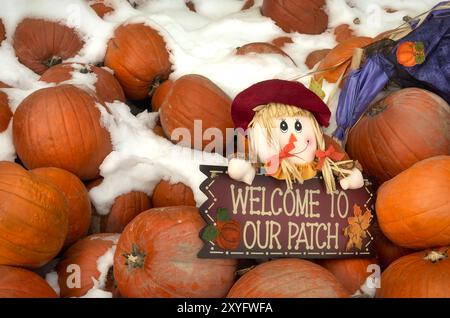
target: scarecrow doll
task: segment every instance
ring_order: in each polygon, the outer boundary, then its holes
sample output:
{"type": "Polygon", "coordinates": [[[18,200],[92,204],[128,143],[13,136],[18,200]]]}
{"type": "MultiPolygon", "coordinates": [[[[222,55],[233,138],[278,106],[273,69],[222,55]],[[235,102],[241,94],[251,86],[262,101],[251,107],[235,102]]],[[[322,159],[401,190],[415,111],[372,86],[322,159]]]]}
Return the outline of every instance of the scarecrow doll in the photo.
{"type": "Polygon", "coordinates": [[[345,154],[337,152],[332,145],[326,148],[321,126],[328,126],[331,114],[326,104],[314,93],[298,82],[279,80],[267,80],[253,85],[237,95],[232,104],[232,118],[236,128],[244,129],[247,133],[251,161],[238,158],[230,159],[228,173],[232,179],[251,184],[259,166],[265,170],[265,174],[274,178],[286,181],[288,188],[292,188],[293,181],[301,183],[316,176],[320,170],[328,193],[336,191],[335,176],[339,178],[340,186],[344,189],[357,189],[364,185],[363,177],[357,163],[351,160],[342,161],[345,154]]]}

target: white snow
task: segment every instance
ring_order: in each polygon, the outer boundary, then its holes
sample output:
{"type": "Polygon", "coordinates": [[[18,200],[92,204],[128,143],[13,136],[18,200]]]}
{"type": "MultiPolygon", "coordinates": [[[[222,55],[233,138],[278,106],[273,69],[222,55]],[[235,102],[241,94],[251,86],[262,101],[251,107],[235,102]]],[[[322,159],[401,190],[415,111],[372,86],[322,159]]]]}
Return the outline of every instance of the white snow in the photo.
{"type": "MultiPolygon", "coordinates": [[[[2,64],[0,80],[15,88],[3,89],[9,96],[13,112],[24,98],[37,89],[54,85],[38,82],[39,76],[19,63],[12,48],[12,38],[17,24],[25,17],[43,18],[63,23],[76,29],[85,44],[77,56],[68,62],[91,63],[102,62],[108,42],[118,24],[142,22],[157,29],[166,40],[174,70],[170,78],[174,80],[183,75],[194,73],[208,77],[220,87],[232,98],[240,91],[252,84],[262,80],[274,78],[292,79],[306,74],[310,71],[304,64],[305,59],[311,51],[336,46],[332,29],[342,23],[348,23],[357,35],[373,36],[399,26],[406,15],[413,17],[429,9],[441,0],[408,1],[401,0],[327,0],[327,9],[329,16],[329,29],[321,35],[286,34],[270,19],[261,15],[259,10],[262,0],[255,1],[255,6],[248,10],[239,11],[245,1],[233,0],[212,1],[208,0],[193,0],[197,13],[189,11],[183,0],[163,0],[139,1],[139,6],[135,9],[125,0],[108,0],[115,11],[100,19],[84,0],[3,0],[0,16],[6,29],[7,38],[0,47],[0,60],[2,64]],[[269,42],[278,37],[288,35],[294,41],[283,48],[296,63],[297,67],[286,57],[271,54],[263,55],[251,54],[239,57],[234,54],[236,47],[252,42],[269,42]],[[387,13],[384,8],[398,10],[394,13],[387,13]],[[359,24],[352,23],[358,17],[359,24]]],[[[119,103],[109,105],[111,113],[103,112],[102,121],[111,133],[114,150],[101,165],[102,184],[90,191],[93,202],[100,213],[107,213],[116,196],[134,190],[139,190],[151,194],[154,185],[162,178],[175,182],[181,181],[193,188],[198,205],[205,196],[197,189],[204,177],[198,170],[198,163],[224,164],[225,160],[221,156],[202,153],[179,147],[156,135],[151,130],[158,115],[145,112],[136,117],[132,116],[127,108],[119,103]]],[[[10,129],[0,135],[0,160],[14,160],[10,129]]],[[[334,85],[325,84],[324,90],[328,95],[335,90],[334,85]]],[[[83,77],[84,84],[92,87],[95,79],[83,77]]],[[[309,84],[309,77],[305,76],[299,80],[305,84],[309,84]]],[[[337,98],[328,104],[334,111],[337,98]]]]}
{"type": "Polygon", "coordinates": [[[45,279],[51,288],[55,291],[58,296],[60,295],[60,289],[58,281],[58,273],[55,271],[51,271],[45,275],[45,279]]]}

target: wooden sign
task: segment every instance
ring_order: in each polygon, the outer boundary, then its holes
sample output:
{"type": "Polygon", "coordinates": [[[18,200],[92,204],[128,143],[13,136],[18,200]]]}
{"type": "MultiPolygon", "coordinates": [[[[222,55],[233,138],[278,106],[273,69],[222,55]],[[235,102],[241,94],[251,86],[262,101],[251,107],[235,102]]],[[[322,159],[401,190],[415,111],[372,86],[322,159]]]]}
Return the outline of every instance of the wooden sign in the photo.
{"type": "Polygon", "coordinates": [[[302,184],[294,183],[293,189],[288,189],[285,181],[259,174],[255,178],[251,186],[228,177],[226,166],[205,166],[199,168],[208,178],[201,184],[200,189],[209,197],[200,208],[200,213],[208,225],[199,233],[205,244],[198,256],[202,258],[275,258],[279,257],[318,258],[349,258],[374,257],[373,236],[371,227],[374,215],[374,196],[370,189],[370,183],[367,179],[363,188],[355,190],[343,190],[339,187],[334,194],[327,194],[324,183],[321,176],[306,181],[302,184]]]}

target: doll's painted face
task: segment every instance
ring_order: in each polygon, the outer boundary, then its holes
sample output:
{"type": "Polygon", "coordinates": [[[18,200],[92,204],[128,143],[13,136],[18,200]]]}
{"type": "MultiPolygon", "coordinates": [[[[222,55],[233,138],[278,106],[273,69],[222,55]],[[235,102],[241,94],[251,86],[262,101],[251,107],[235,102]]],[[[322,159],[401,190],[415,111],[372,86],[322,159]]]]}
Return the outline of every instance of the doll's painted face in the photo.
{"type": "Polygon", "coordinates": [[[273,137],[279,144],[281,149],[293,141],[294,148],[290,152],[291,156],[286,160],[288,160],[295,164],[304,164],[312,162],[315,157],[315,153],[317,149],[317,144],[311,120],[307,117],[303,116],[297,116],[293,117],[279,117],[275,119],[275,131],[273,131],[273,137]]]}

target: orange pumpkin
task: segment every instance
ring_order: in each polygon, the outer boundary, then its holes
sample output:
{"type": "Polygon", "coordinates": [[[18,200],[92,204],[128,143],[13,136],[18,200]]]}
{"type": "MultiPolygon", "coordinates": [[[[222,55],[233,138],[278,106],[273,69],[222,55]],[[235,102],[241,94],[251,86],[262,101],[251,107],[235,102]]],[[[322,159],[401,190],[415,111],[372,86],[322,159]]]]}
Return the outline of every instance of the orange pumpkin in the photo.
{"type": "Polygon", "coordinates": [[[91,65],[76,63],[65,63],[53,67],[49,69],[41,76],[40,80],[49,83],[54,83],[58,84],[65,81],[72,80],[77,81],[73,76],[82,77],[91,76],[92,73],[96,77],[95,86],[95,91],[96,95],[101,102],[112,102],[117,100],[125,102],[125,96],[122,88],[119,83],[113,75],[105,69],[91,65]]]}
{"type": "Polygon", "coordinates": [[[398,63],[406,67],[412,67],[418,64],[424,63],[425,59],[425,51],[424,46],[422,42],[413,42],[407,41],[400,44],[397,49],[396,54],[397,59],[398,63]]]}
{"type": "Polygon", "coordinates": [[[289,55],[284,52],[284,51],[273,44],[268,43],[264,42],[252,42],[254,43],[249,43],[237,48],[236,51],[236,55],[246,55],[251,53],[262,54],[276,54],[289,58],[295,66],[295,63],[289,55]]]}
{"type": "MultiPolygon", "coordinates": [[[[211,146],[206,147],[211,141],[206,138],[202,138],[202,140],[195,139],[194,128],[194,120],[201,120],[201,128],[195,129],[201,132],[202,136],[207,129],[212,128],[219,129],[224,137],[226,136],[226,129],[235,127],[231,118],[231,99],[217,86],[207,78],[200,75],[191,74],[183,76],[175,81],[160,110],[160,120],[166,136],[170,137],[176,128],[187,128],[190,133],[190,140],[182,140],[183,145],[201,150],[212,151],[211,146]]],[[[223,150],[228,141],[223,137],[223,150]]],[[[219,150],[214,149],[217,153],[219,150]]],[[[174,142],[179,140],[173,140],[174,142]]]]}
{"type": "Polygon", "coordinates": [[[167,181],[163,180],[158,183],[154,189],[153,193],[152,198],[153,207],[157,208],[158,207],[178,206],[182,205],[191,206],[196,206],[196,202],[191,188],[180,182],[181,183],[172,184],[167,181]]]}
{"type": "Polygon", "coordinates": [[[335,38],[338,43],[342,43],[354,36],[354,31],[352,30],[348,24],[341,24],[334,29],[334,32],[335,38]]]}
{"type": "Polygon", "coordinates": [[[35,72],[41,74],[50,67],[60,63],[67,59],[75,56],[80,50],[84,44],[80,37],[75,30],[57,22],[46,21],[41,19],[27,18],[18,24],[13,37],[13,45],[16,55],[20,62],[35,72]]]}
{"type": "Polygon", "coordinates": [[[322,50],[317,50],[310,53],[307,57],[305,61],[305,63],[309,69],[313,69],[315,65],[323,60],[331,50],[329,49],[320,49],[322,50]]]}
{"type": "Polygon", "coordinates": [[[172,86],[173,82],[174,81],[168,80],[166,80],[157,87],[154,92],[152,96],[151,103],[152,109],[154,112],[159,111],[164,101],[172,86]]]}
{"type": "Polygon", "coordinates": [[[261,10],[263,15],[271,18],[281,28],[286,32],[297,32],[307,34],[321,34],[327,29],[328,23],[328,17],[324,10],[325,2],[324,0],[264,0],[261,10]]]}
{"type": "Polygon", "coordinates": [[[272,40],[272,44],[279,48],[281,48],[285,46],[286,44],[290,44],[294,42],[293,41],[291,37],[287,36],[280,36],[282,37],[278,37],[272,40]]]}
{"type": "Polygon", "coordinates": [[[3,161],[0,166],[0,264],[36,268],[43,265],[55,257],[62,247],[68,231],[68,207],[64,195],[53,185],[44,179],[27,171],[17,164],[3,161]]]}
{"type": "Polygon", "coordinates": [[[117,247],[114,260],[114,275],[121,295],[125,297],[193,297],[199,298],[210,297],[224,297],[234,282],[237,261],[229,259],[201,259],[196,256],[204,244],[199,237],[199,232],[205,225],[196,207],[183,206],[173,207],[152,209],[142,213],[127,225],[120,238],[117,247]]]}
{"type": "Polygon", "coordinates": [[[375,246],[377,255],[377,259],[379,263],[382,270],[385,270],[390,264],[396,260],[401,257],[409,254],[413,252],[413,250],[401,247],[392,243],[380,230],[375,237],[375,246]]]}
{"type": "Polygon", "coordinates": [[[80,240],[73,245],[65,252],[61,261],[57,266],[56,270],[58,274],[58,283],[60,287],[60,296],[65,298],[68,297],[81,297],[87,294],[94,286],[94,280],[100,283],[97,288],[112,292],[112,290],[106,290],[104,286],[111,285],[107,283],[107,278],[112,279],[110,271],[112,271],[112,259],[116,243],[119,235],[103,233],[92,235],[80,240]],[[107,268],[102,267],[99,263],[99,259],[108,257],[107,253],[111,253],[109,257],[111,258],[111,266],[107,268]],[[79,275],[77,278],[75,275],[79,275]]]}
{"type": "Polygon", "coordinates": [[[423,249],[450,244],[450,219],[449,215],[450,207],[450,156],[439,156],[424,160],[414,165],[381,186],[378,191],[376,203],[376,212],[379,225],[384,234],[394,243],[403,247],[414,249],[423,249]]]}
{"type": "Polygon", "coordinates": [[[317,263],[325,268],[331,272],[351,295],[355,294],[365,282],[368,277],[373,273],[373,269],[369,266],[373,264],[377,266],[377,262],[375,259],[359,258],[354,259],[329,259],[317,260],[317,263]]]}
{"type": "Polygon", "coordinates": [[[381,288],[377,290],[376,297],[381,298],[450,298],[450,260],[448,256],[449,246],[441,248],[418,252],[404,256],[392,263],[381,275],[381,288]]]}
{"type": "Polygon", "coordinates": [[[100,18],[102,18],[106,15],[112,12],[114,12],[114,8],[107,4],[105,4],[103,0],[89,0],[88,3],[90,6],[96,13],[100,18]]]}
{"type": "Polygon", "coordinates": [[[0,43],[6,38],[6,34],[4,26],[2,21],[0,18],[0,43]]]}
{"type": "MultiPolygon", "coordinates": [[[[127,224],[140,213],[149,209],[152,207],[151,198],[146,193],[138,191],[134,191],[118,196],[115,200],[107,215],[100,215],[96,213],[94,215],[92,225],[92,230],[96,233],[121,233],[127,224]]],[[[98,179],[86,185],[89,190],[99,185],[102,181],[102,179],[98,179]]]]}
{"type": "Polygon", "coordinates": [[[171,69],[171,65],[165,41],[159,33],[150,27],[143,24],[125,24],[120,26],[115,30],[113,38],[109,40],[107,50],[105,57],[105,65],[114,70],[115,75],[121,84],[128,98],[136,100],[143,99],[152,94],[155,87],[161,82],[168,78],[171,69]]]}
{"type": "Polygon", "coordinates": [[[57,187],[65,196],[68,204],[68,214],[69,228],[67,236],[65,240],[64,246],[68,246],[86,235],[89,229],[91,220],[91,205],[88,193],[84,185],[78,177],[71,173],[62,169],[56,168],[39,168],[32,171],[34,174],[40,176],[57,187]]]}
{"type": "Polygon", "coordinates": [[[0,298],[57,298],[55,291],[50,287],[46,281],[35,273],[21,268],[0,265],[0,298]]]}
{"type": "Polygon", "coordinates": [[[229,292],[227,297],[232,298],[327,298],[348,297],[349,295],[345,289],[331,273],[322,267],[307,260],[295,259],[279,259],[260,264],[242,276],[234,285],[229,292]]]}
{"type": "MultiPolygon", "coordinates": [[[[9,125],[10,120],[13,114],[9,106],[8,98],[7,94],[1,91],[0,92],[0,133],[7,129],[9,125]]],[[[1,85],[0,83],[0,88],[2,88],[1,85]]]]}
{"type": "Polygon", "coordinates": [[[317,71],[318,73],[314,76],[317,81],[323,78],[330,83],[336,83],[341,76],[346,73],[351,63],[352,57],[355,49],[359,48],[363,48],[369,45],[373,42],[373,39],[369,37],[352,37],[339,44],[329,52],[321,62],[318,67],[317,71]]]}
{"type": "Polygon", "coordinates": [[[95,104],[95,98],[85,91],[72,85],[60,85],[55,87],[44,88],[34,92],[24,99],[15,112],[13,123],[13,138],[17,153],[27,168],[32,169],[40,167],[52,166],[64,169],[73,173],[83,180],[88,180],[97,177],[99,172],[99,167],[112,148],[109,134],[100,122],[100,112],[95,104]]]}
{"type": "Polygon", "coordinates": [[[349,133],[346,149],[350,156],[361,163],[366,173],[372,176],[380,183],[390,179],[419,161],[434,156],[450,154],[450,107],[445,101],[433,93],[417,88],[406,88],[391,94],[383,100],[373,105],[362,117],[349,133]]]}
{"type": "Polygon", "coordinates": [[[157,124],[153,129],[153,132],[157,135],[161,137],[166,138],[164,131],[161,125],[157,124]]]}

